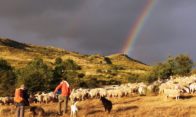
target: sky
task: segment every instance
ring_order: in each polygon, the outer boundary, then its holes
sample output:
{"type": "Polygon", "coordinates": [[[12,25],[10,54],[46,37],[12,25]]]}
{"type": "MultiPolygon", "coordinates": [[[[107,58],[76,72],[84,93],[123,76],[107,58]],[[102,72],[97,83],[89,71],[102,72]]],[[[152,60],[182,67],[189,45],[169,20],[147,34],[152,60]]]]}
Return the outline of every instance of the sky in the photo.
{"type": "MultiPolygon", "coordinates": [[[[78,52],[82,54],[101,54],[105,56],[121,52],[122,48],[123,48],[131,29],[133,26],[135,21],[141,12],[148,0],[0,0],[0,37],[13,39],[20,42],[38,45],[44,45],[57,47],[65,49],[65,50],[78,52]]],[[[133,45],[131,53],[127,53],[130,57],[148,64],[154,64],[166,60],[168,56],[175,56],[181,54],[185,54],[191,57],[194,62],[196,61],[195,47],[196,39],[196,0],[157,0],[157,1],[141,29],[139,35],[133,45]]]]}

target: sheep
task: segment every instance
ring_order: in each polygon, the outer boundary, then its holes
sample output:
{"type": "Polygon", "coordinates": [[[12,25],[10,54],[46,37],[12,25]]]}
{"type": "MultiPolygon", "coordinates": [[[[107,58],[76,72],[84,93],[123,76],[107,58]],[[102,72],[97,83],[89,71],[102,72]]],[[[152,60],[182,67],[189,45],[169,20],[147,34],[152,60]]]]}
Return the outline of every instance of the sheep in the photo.
{"type": "Polygon", "coordinates": [[[180,90],[178,89],[164,89],[164,93],[167,98],[170,97],[174,98],[175,97],[177,101],[179,99],[180,95],[180,90]]]}
{"type": "Polygon", "coordinates": [[[182,88],[182,89],[184,93],[190,93],[190,91],[189,87],[185,86],[182,88]]]}
{"type": "Polygon", "coordinates": [[[146,95],[147,93],[147,87],[145,86],[140,86],[138,89],[139,96],[140,95],[146,95]]]}
{"type": "Polygon", "coordinates": [[[3,105],[5,105],[14,104],[14,100],[13,97],[1,97],[1,99],[0,99],[3,105]]]}
{"type": "Polygon", "coordinates": [[[106,90],[106,96],[109,97],[113,97],[113,90],[106,90]]]}
{"type": "Polygon", "coordinates": [[[196,91],[196,83],[192,83],[191,85],[190,83],[189,89],[190,87],[190,92],[193,93],[196,91]]]}
{"type": "Polygon", "coordinates": [[[84,100],[88,98],[89,94],[88,92],[90,91],[87,89],[80,89],[82,88],[76,90],[74,89],[73,89],[70,95],[70,99],[73,100],[84,100]]]}
{"type": "Polygon", "coordinates": [[[95,89],[91,89],[89,93],[91,98],[96,98],[98,96],[99,92],[99,91],[96,87],[95,89]]]}
{"type": "Polygon", "coordinates": [[[155,92],[155,85],[152,84],[152,85],[147,86],[147,90],[152,93],[155,92]]]}
{"type": "Polygon", "coordinates": [[[35,93],[35,97],[37,101],[37,102],[42,103],[43,103],[43,98],[45,97],[41,94],[43,93],[37,93],[36,95],[35,93]]]}
{"type": "Polygon", "coordinates": [[[42,93],[43,99],[44,104],[45,103],[49,103],[51,101],[51,97],[46,93],[42,93]]]}
{"type": "Polygon", "coordinates": [[[99,92],[100,97],[104,97],[108,94],[107,93],[106,89],[102,88],[101,89],[100,87],[99,92]]]}

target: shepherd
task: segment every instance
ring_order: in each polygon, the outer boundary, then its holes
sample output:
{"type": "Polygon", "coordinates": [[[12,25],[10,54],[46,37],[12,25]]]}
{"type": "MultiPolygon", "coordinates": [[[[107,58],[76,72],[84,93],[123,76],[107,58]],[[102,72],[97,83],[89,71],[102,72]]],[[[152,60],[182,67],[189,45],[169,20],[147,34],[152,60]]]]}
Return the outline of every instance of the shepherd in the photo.
{"type": "Polygon", "coordinates": [[[22,84],[19,89],[18,87],[15,91],[14,101],[16,105],[16,110],[17,108],[16,113],[16,117],[24,117],[24,108],[25,106],[29,106],[29,100],[28,102],[29,96],[29,94],[28,96],[27,90],[24,84],[22,84]]]}
{"type": "Polygon", "coordinates": [[[66,78],[62,78],[62,80],[59,85],[55,88],[54,93],[55,95],[59,89],[60,91],[61,89],[61,93],[58,97],[58,115],[59,115],[63,114],[61,112],[61,106],[62,102],[64,102],[63,105],[64,106],[63,113],[65,114],[67,112],[68,104],[68,99],[71,91],[69,90],[71,90],[70,87],[69,83],[66,81],[66,78]]]}

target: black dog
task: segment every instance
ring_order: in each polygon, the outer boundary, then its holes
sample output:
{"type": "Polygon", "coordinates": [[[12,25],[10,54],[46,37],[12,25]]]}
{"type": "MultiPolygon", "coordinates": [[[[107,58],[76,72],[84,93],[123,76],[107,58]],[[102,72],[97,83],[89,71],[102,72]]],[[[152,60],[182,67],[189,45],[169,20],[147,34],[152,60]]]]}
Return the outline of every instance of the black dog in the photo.
{"type": "Polygon", "coordinates": [[[101,97],[100,100],[101,100],[103,105],[104,105],[105,111],[108,111],[109,114],[112,108],[112,102],[104,97],[101,97]]]}
{"type": "Polygon", "coordinates": [[[31,112],[33,117],[39,116],[37,117],[43,117],[45,114],[45,112],[43,108],[35,106],[31,106],[33,107],[30,107],[30,112],[31,112]]]}

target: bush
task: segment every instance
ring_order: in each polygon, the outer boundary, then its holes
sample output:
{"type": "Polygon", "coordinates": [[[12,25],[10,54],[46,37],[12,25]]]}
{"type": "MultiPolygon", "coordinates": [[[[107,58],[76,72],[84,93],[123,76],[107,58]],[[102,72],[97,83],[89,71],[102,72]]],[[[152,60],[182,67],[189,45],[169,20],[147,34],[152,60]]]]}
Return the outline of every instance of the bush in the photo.
{"type": "Polygon", "coordinates": [[[128,80],[128,82],[133,83],[135,83],[139,81],[138,78],[134,77],[129,77],[128,80]]]}
{"type": "Polygon", "coordinates": [[[104,57],[104,62],[105,60],[106,64],[112,64],[112,60],[111,62],[110,58],[106,57],[104,57]]]}
{"type": "Polygon", "coordinates": [[[60,58],[56,58],[55,63],[55,67],[53,73],[54,71],[53,78],[51,86],[53,88],[55,88],[56,84],[57,86],[61,80],[62,77],[66,78],[66,79],[69,83],[77,86],[78,84],[79,86],[80,79],[77,78],[83,78],[85,75],[83,73],[79,73],[76,71],[81,69],[81,67],[80,66],[76,64],[73,60],[69,59],[68,59],[64,61],[60,58]]]}
{"type": "Polygon", "coordinates": [[[166,62],[159,63],[159,64],[154,67],[154,71],[156,75],[156,77],[160,77],[162,79],[167,79],[170,77],[168,76],[177,75],[186,75],[190,73],[193,66],[193,62],[188,56],[184,55],[180,55],[176,57],[169,57],[166,62]]]}
{"type": "Polygon", "coordinates": [[[96,78],[91,78],[88,82],[87,80],[87,84],[89,88],[93,88],[98,87],[98,83],[96,78]]]}
{"type": "Polygon", "coordinates": [[[65,69],[66,70],[81,70],[81,67],[74,62],[73,60],[69,59],[67,59],[67,60],[63,62],[65,69]]]}
{"type": "Polygon", "coordinates": [[[109,83],[111,85],[120,85],[121,83],[121,81],[114,80],[110,80],[109,83]]]}
{"type": "Polygon", "coordinates": [[[53,84],[53,76],[52,69],[47,66],[43,61],[43,60],[39,58],[35,58],[35,59],[28,63],[25,67],[18,70],[17,73],[17,85],[23,84],[27,85],[28,89],[32,92],[43,91],[53,90],[50,85],[53,84]]]}
{"type": "Polygon", "coordinates": [[[113,71],[120,70],[124,70],[123,66],[117,65],[112,65],[111,70],[113,71]]]}
{"type": "Polygon", "coordinates": [[[101,69],[97,69],[96,72],[98,73],[102,73],[102,70],[101,69]]]}
{"type": "Polygon", "coordinates": [[[185,75],[191,72],[191,70],[193,66],[193,62],[188,56],[184,55],[180,55],[176,57],[175,60],[173,72],[173,74],[178,75],[185,75]]]}
{"type": "Polygon", "coordinates": [[[79,83],[79,87],[86,88],[88,88],[88,84],[85,82],[83,81],[79,83]]]}
{"type": "Polygon", "coordinates": [[[79,73],[78,76],[78,78],[84,78],[85,74],[83,73],[79,73]]]}
{"type": "Polygon", "coordinates": [[[59,83],[60,82],[62,77],[63,77],[63,73],[65,70],[65,65],[63,64],[63,60],[59,57],[55,59],[55,64],[53,72],[53,77],[51,87],[52,88],[54,89],[59,83]]]}
{"type": "Polygon", "coordinates": [[[15,73],[13,72],[13,68],[11,66],[6,60],[0,59],[0,96],[13,96],[14,94],[16,79],[15,73]]]}
{"type": "Polygon", "coordinates": [[[5,60],[4,59],[0,59],[0,71],[7,71],[12,69],[11,65],[5,60]]]}

